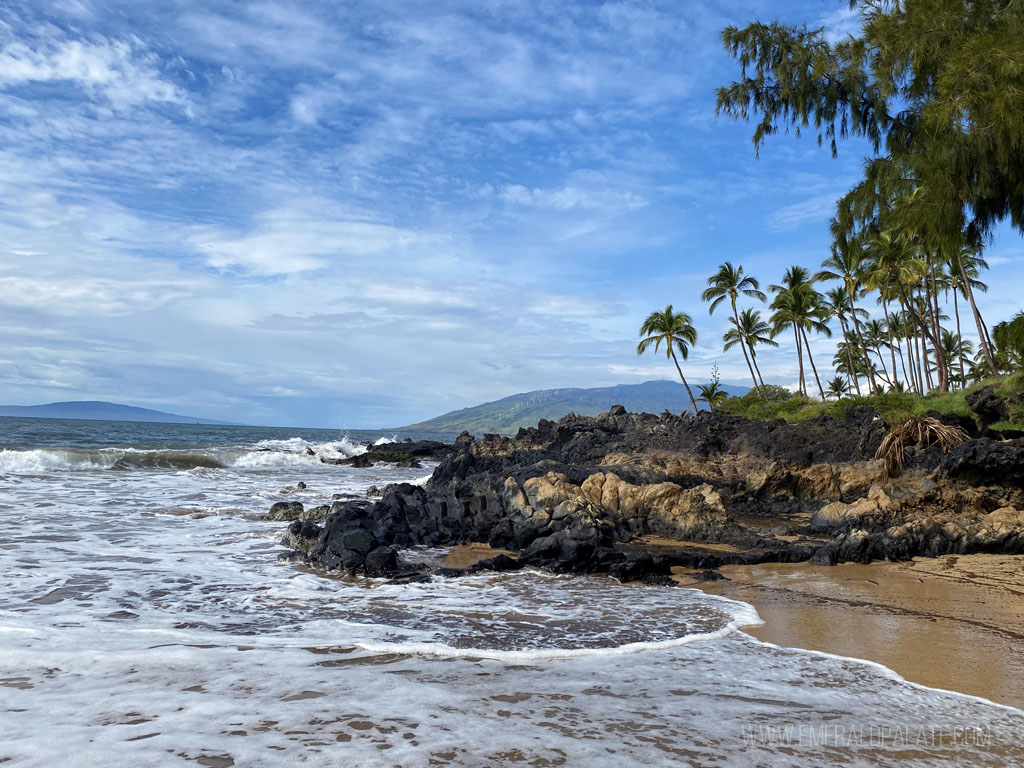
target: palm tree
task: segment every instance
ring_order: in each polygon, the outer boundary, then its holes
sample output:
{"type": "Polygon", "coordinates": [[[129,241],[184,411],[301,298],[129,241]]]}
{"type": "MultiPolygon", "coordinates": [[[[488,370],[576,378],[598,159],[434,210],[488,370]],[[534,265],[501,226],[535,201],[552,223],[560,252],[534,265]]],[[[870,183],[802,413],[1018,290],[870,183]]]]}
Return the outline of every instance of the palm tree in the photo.
{"type": "Polygon", "coordinates": [[[873,319],[865,323],[863,329],[863,334],[866,344],[875,352],[881,365],[883,373],[883,377],[891,388],[894,379],[889,377],[889,373],[885,365],[883,350],[889,346],[888,335],[885,323],[877,319],[873,319]]]}
{"type": "Polygon", "coordinates": [[[728,393],[722,388],[718,380],[712,380],[708,385],[698,385],[699,395],[698,401],[702,401],[707,403],[711,411],[715,412],[717,407],[729,397],[728,393]]]}
{"type": "MultiPolygon", "coordinates": [[[[777,309],[780,301],[784,300],[784,296],[799,286],[809,282],[809,273],[805,268],[795,265],[787,269],[781,284],[773,284],[768,287],[772,292],[778,294],[771,304],[771,309],[777,309]]],[[[798,359],[799,372],[798,385],[799,393],[806,396],[806,388],[803,361],[802,342],[796,325],[794,325],[794,336],[798,359]]],[[[781,326],[772,329],[775,336],[781,330],[781,326]]],[[[775,323],[777,315],[773,315],[771,319],[775,323]]]]}
{"type": "MultiPolygon", "coordinates": [[[[953,290],[954,308],[957,335],[962,337],[958,295],[962,295],[970,304],[979,336],[979,350],[992,375],[996,374],[996,362],[984,322],[974,300],[974,290],[987,291],[987,285],[978,278],[981,269],[987,269],[989,264],[980,256],[979,249],[964,246],[958,249],[953,249],[948,258],[950,286],[953,290]]],[[[962,357],[959,361],[961,381],[966,382],[965,361],[962,357]]]]}
{"type": "Polygon", "coordinates": [[[835,377],[830,381],[826,392],[829,397],[833,397],[837,400],[839,400],[847,394],[849,387],[849,382],[842,376],[840,375],[835,377]]]}
{"type": "MultiPolygon", "coordinates": [[[[906,329],[907,324],[902,312],[897,311],[891,314],[887,322],[887,329],[889,333],[892,347],[898,355],[906,386],[899,389],[899,391],[906,391],[907,387],[916,390],[915,380],[913,376],[913,365],[908,369],[907,363],[902,344],[907,337],[906,329]]],[[[897,374],[895,384],[903,384],[897,374]]]]}
{"type": "MultiPolygon", "coordinates": [[[[996,349],[995,358],[999,370],[1010,371],[1024,368],[1024,312],[1019,312],[1008,321],[1001,322],[994,326],[992,334],[996,349]]],[[[983,352],[979,349],[979,357],[983,357],[983,352]]]]}
{"type": "MultiPolygon", "coordinates": [[[[727,260],[719,268],[717,273],[708,278],[707,282],[709,287],[702,293],[701,298],[703,302],[710,302],[709,313],[711,315],[726,297],[730,299],[733,321],[738,327],[739,323],[737,300],[741,293],[749,297],[756,298],[763,302],[766,298],[765,294],[759,290],[759,281],[751,276],[745,276],[743,266],[735,267],[727,260]]],[[[752,363],[753,351],[751,347],[749,356],[746,339],[741,339],[740,344],[754,384],[754,388],[758,390],[758,380],[752,363]]],[[[762,389],[758,391],[764,396],[762,383],[762,389]]]]}
{"type": "Polygon", "coordinates": [[[969,340],[964,340],[958,335],[947,329],[942,329],[941,344],[944,358],[948,369],[947,374],[949,380],[959,382],[961,388],[966,386],[966,377],[954,370],[953,360],[961,360],[973,354],[973,346],[969,340]]]}
{"type": "Polygon", "coordinates": [[[806,396],[807,390],[804,372],[802,351],[805,346],[821,397],[824,401],[824,391],[811,353],[807,331],[811,330],[831,336],[827,323],[829,312],[824,306],[821,294],[814,290],[808,270],[799,266],[791,266],[785,274],[782,285],[773,285],[769,287],[777,294],[771,306],[775,311],[771,317],[774,335],[789,327],[793,328],[797,346],[801,392],[806,396]]]}
{"type": "Polygon", "coordinates": [[[697,414],[697,405],[692,393],[679,364],[676,352],[686,361],[690,348],[697,344],[697,332],[692,323],[692,318],[685,312],[674,313],[671,303],[662,311],[654,311],[645,319],[638,334],[642,337],[637,348],[637,354],[642,355],[653,343],[656,353],[663,341],[666,345],[666,355],[673,360],[683,384],[687,391],[694,414],[697,414]]]}
{"type": "MultiPolygon", "coordinates": [[[[896,290],[902,303],[922,336],[923,348],[927,356],[927,342],[931,342],[933,350],[940,356],[938,323],[931,301],[934,273],[929,255],[925,253],[923,258],[920,250],[912,238],[906,235],[885,231],[875,235],[867,245],[870,258],[870,265],[865,283],[869,289],[890,286],[896,290]]],[[[940,361],[938,368],[940,389],[946,391],[945,365],[940,361]]],[[[928,367],[927,362],[924,369],[927,375],[928,367]]]]}
{"type": "MultiPolygon", "coordinates": [[[[814,276],[815,281],[841,280],[848,294],[851,317],[861,356],[867,358],[867,351],[863,340],[856,307],[854,301],[862,293],[863,281],[864,253],[857,243],[850,242],[844,234],[838,220],[833,219],[829,226],[835,238],[830,256],[821,263],[823,269],[814,276]]],[[[873,393],[878,394],[879,390],[870,367],[868,367],[869,384],[873,393]]]]}
{"type": "MultiPolygon", "coordinates": [[[[868,313],[864,310],[855,307],[845,285],[827,291],[825,307],[840,321],[843,338],[847,338],[850,332],[846,323],[847,312],[853,317],[860,315],[867,318],[868,313]]],[[[859,350],[855,353],[856,343],[853,347],[847,347],[847,361],[848,369],[851,373],[851,377],[858,396],[862,395],[854,361],[854,355],[859,356],[859,350]]]]}
{"type": "Polygon", "coordinates": [[[850,330],[845,335],[843,339],[837,343],[837,347],[833,359],[833,365],[837,373],[845,375],[852,379],[857,376],[866,375],[866,367],[860,354],[859,342],[854,332],[850,330]]]}
{"type": "MultiPolygon", "coordinates": [[[[733,326],[723,336],[724,350],[727,351],[738,343],[746,345],[750,352],[750,360],[759,379],[762,393],[765,386],[757,364],[755,346],[762,343],[778,348],[778,344],[771,336],[771,327],[762,320],[760,310],[747,309],[740,313],[738,319],[729,319],[733,326]]],[[[755,389],[758,384],[755,379],[755,389]]]]}

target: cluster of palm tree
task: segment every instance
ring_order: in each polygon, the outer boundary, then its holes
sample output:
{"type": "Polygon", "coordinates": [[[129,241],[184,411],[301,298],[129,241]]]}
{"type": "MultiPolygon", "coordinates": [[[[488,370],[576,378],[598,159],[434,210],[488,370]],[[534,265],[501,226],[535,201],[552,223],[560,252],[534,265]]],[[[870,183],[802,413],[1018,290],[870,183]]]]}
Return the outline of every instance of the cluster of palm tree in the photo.
{"type": "MultiPolygon", "coordinates": [[[[843,238],[834,226],[835,243],[816,274],[801,266],[788,267],[779,284],[769,285],[770,301],[757,280],[726,260],[709,279],[700,299],[708,303],[711,314],[724,305],[730,310],[729,327],[722,338],[724,351],[740,347],[756,392],[767,392],[756,355],[759,347],[780,345],[777,340],[791,335],[797,359],[799,393],[809,397],[808,363],[815,391],[823,400],[852,394],[879,394],[887,389],[922,394],[934,390],[946,392],[1000,372],[1013,358],[999,354],[975,301],[975,292],[988,289],[978,276],[987,266],[977,247],[927,248],[912,236],[883,231],[854,243],[843,238]],[[813,336],[832,337],[834,320],[840,332],[832,362],[836,375],[824,385],[811,346],[813,336]],[[969,308],[978,340],[977,348],[962,335],[961,306],[969,308]],[[757,308],[739,306],[745,299],[767,304],[766,316],[757,308]],[[872,315],[864,306],[873,299],[877,309],[872,315]]],[[[690,316],[669,306],[663,311],[650,314],[641,329],[640,355],[653,343],[657,350],[663,341],[685,385],[678,357],[685,359],[698,338],[690,316]]]]}

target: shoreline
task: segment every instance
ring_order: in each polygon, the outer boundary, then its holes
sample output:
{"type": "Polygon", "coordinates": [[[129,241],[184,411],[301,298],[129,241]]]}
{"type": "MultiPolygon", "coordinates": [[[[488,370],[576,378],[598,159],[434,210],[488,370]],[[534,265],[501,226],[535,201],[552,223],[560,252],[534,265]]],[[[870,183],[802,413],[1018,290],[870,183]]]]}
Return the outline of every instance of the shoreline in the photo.
{"type": "Polygon", "coordinates": [[[1024,641],[1024,556],[977,554],[858,565],[820,566],[807,563],[724,566],[719,570],[729,581],[696,583],[686,571],[674,576],[680,585],[753,604],[764,623],[742,628],[750,636],[765,642],[866,660],[886,666],[910,682],[979,697],[1024,710],[1024,657],[1019,653],[1024,641]]]}
{"type": "MultiPolygon", "coordinates": [[[[881,664],[913,684],[977,697],[1024,711],[1024,656],[1020,652],[1024,638],[1024,556],[974,554],[857,565],[821,566],[807,563],[722,566],[718,571],[729,580],[697,582],[689,569],[675,568],[673,579],[680,587],[693,588],[753,605],[763,623],[743,626],[739,630],[763,642],[881,664]]],[[[442,560],[445,567],[465,568],[503,551],[491,549],[485,542],[453,546],[442,560]]]]}

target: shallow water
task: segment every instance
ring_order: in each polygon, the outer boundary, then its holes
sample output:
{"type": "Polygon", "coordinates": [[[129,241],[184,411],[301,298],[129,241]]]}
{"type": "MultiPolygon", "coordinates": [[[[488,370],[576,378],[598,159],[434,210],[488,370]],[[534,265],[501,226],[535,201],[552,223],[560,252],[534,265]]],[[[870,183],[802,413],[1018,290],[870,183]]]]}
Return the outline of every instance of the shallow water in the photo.
{"type": "MultiPolygon", "coordinates": [[[[430,469],[353,468],[322,465],[315,454],[331,456],[360,450],[341,436],[283,434],[214,442],[162,433],[127,442],[110,440],[104,428],[81,421],[74,438],[30,439],[9,432],[0,442],[19,446],[0,455],[0,710],[4,713],[0,757],[11,765],[587,765],[1019,765],[1024,754],[1024,713],[977,699],[915,686],[877,665],[759,643],[736,629],[759,620],[750,606],[686,589],[627,586],[602,578],[568,578],[530,571],[408,585],[330,577],[276,561],[283,524],[260,519],[273,500],[290,499],[318,505],[337,492],[360,493],[370,484],[423,479],[430,469]],[[168,453],[195,457],[167,466],[157,461],[125,462],[123,457],[168,453]],[[80,462],[83,452],[106,458],[80,462]],[[308,488],[281,493],[302,480],[308,488]]],[[[418,551],[413,558],[436,560],[443,551],[418,551]]]]}

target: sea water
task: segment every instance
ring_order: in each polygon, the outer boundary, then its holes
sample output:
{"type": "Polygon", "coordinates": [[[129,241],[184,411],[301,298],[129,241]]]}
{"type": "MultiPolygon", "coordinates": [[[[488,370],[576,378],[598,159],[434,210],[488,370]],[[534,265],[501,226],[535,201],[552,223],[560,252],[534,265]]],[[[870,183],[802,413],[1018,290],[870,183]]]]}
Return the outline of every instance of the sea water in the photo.
{"type": "MultiPolygon", "coordinates": [[[[366,450],[360,442],[389,436],[316,431],[0,418],[0,764],[16,766],[444,766],[625,766],[1024,765],[1024,712],[975,698],[916,686],[876,664],[757,642],[740,628],[760,621],[751,606],[689,589],[625,585],[603,578],[558,576],[534,570],[405,584],[343,577],[277,561],[284,524],[265,520],[266,509],[277,500],[328,503],[335,493],[362,494],[370,484],[426,481],[431,468],[346,468],[320,462],[366,450]]],[[[444,550],[405,552],[410,559],[436,563],[444,550]]]]}

